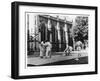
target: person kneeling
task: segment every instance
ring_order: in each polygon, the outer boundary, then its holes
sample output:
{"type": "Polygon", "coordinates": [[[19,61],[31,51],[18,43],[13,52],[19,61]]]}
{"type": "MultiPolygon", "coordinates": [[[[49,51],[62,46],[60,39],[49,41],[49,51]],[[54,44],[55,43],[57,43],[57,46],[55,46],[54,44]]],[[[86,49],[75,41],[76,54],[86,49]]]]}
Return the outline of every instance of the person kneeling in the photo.
{"type": "Polygon", "coordinates": [[[67,56],[71,55],[72,49],[74,49],[70,46],[68,46],[64,51],[64,55],[67,56]]]}

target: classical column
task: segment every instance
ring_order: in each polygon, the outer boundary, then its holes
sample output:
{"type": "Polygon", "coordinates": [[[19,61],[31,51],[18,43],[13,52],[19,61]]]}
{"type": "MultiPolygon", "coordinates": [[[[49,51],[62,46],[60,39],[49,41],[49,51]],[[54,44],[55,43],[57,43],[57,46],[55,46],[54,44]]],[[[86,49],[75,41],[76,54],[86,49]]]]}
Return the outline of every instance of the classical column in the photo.
{"type": "MultiPolygon", "coordinates": [[[[36,15],[36,21],[35,22],[37,23],[35,24],[35,31],[37,36],[38,36],[38,32],[39,32],[39,27],[38,27],[38,24],[39,24],[39,19],[38,19],[38,15],[36,15]]],[[[38,38],[38,37],[37,38],[38,38]]]]}
{"type": "Polygon", "coordinates": [[[58,38],[59,44],[59,48],[61,48],[61,41],[60,30],[59,21],[57,21],[57,26],[58,38]]]}
{"type": "Polygon", "coordinates": [[[29,23],[29,14],[27,14],[27,30],[28,38],[27,36],[28,43],[27,41],[28,45],[27,43],[28,47],[28,51],[30,51],[31,47],[31,45],[29,41],[30,41],[30,36],[29,23]]]}
{"type": "Polygon", "coordinates": [[[75,41],[73,36],[73,48],[75,51],[75,41]]]}
{"type": "Polygon", "coordinates": [[[40,21],[40,16],[38,16],[38,35],[39,33],[38,39],[40,43],[41,41],[41,32],[40,29],[41,31],[40,22],[39,19],[40,21]]]}
{"type": "MultiPolygon", "coordinates": [[[[51,32],[51,23],[49,17],[48,20],[48,30],[51,32]]],[[[48,41],[52,42],[52,35],[50,32],[50,40],[48,41]]]]}
{"type": "MultiPolygon", "coordinates": [[[[45,34],[45,40],[48,40],[47,33],[48,35],[48,30],[47,32],[48,27],[45,22],[45,32],[46,36],[45,34]]],[[[48,23],[47,22],[47,24],[48,24],[48,23]]]]}
{"type": "Polygon", "coordinates": [[[36,47],[35,45],[37,51],[39,48],[39,42],[36,41],[37,40],[39,40],[39,26],[38,28],[39,21],[39,17],[40,16],[36,15],[35,20],[35,33],[36,37],[35,35],[36,38],[35,39],[36,44],[35,42],[36,47]]]}
{"type": "Polygon", "coordinates": [[[57,33],[57,29],[55,25],[55,42],[57,42],[57,36],[58,38],[57,33]]]}
{"type": "MultiPolygon", "coordinates": [[[[35,24],[34,28],[35,26],[34,31],[35,29],[34,34],[34,42],[35,40],[34,45],[34,49],[36,50],[37,49],[36,46],[37,46],[36,43],[36,34],[37,30],[36,32],[37,26],[37,16],[35,16],[35,24]]],[[[33,33],[33,32],[32,31],[32,33],[33,33]]]]}
{"type": "Polygon", "coordinates": [[[67,24],[65,23],[64,29],[65,33],[66,45],[67,48],[68,46],[68,33],[67,28],[67,24]]]}

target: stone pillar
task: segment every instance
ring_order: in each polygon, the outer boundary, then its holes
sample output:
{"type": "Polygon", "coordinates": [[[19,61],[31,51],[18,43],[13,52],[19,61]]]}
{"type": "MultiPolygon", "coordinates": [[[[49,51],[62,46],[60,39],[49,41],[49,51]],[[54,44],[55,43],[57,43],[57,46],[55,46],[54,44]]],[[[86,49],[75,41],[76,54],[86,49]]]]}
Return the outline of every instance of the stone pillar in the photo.
{"type": "Polygon", "coordinates": [[[68,33],[67,28],[67,24],[65,23],[64,29],[65,33],[66,45],[67,48],[68,46],[68,33]]]}
{"type": "Polygon", "coordinates": [[[73,36],[73,48],[75,51],[75,41],[73,36]]]}
{"type": "Polygon", "coordinates": [[[41,31],[40,22],[39,19],[40,21],[40,16],[38,14],[38,35],[39,33],[38,39],[40,43],[41,41],[41,32],[40,29],[41,31]]]}
{"type": "Polygon", "coordinates": [[[45,34],[45,40],[49,39],[48,38],[47,36],[48,32],[47,30],[48,28],[48,27],[45,22],[45,28],[46,26],[45,32],[46,36],[45,34]]]}
{"type": "MultiPolygon", "coordinates": [[[[41,32],[39,30],[39,42],[41,42],[41,32]]],[[[41,30],[41,28],[38,29],[41,30]]]]}
{"type": "Polygon", "coordinates": [[[57,26],[58,38],[59,44],[59,48],[61,48],[61,41],[60,30],[59,21],[57,21],[57,26]]]}
{"type": "Polygon", "coordinates": [[[30,51],[31,47],[31,45],[29,41],[30,40],[30,36],[29,23],[29,14],[27,14],[27,31],[28,35],[27,39],[28,37],[27,41],[28,40],[27,44],[28,42],[27,46],[28,44],[28,51],[30,51]]]}
{"type": "Polygon", "coordinates": [[[27,14],[27,28],[29,32],[29,14],[27,14]]]}
{"type": "MultiPolygon", "coordinates": [[[[48,30],[51,32],[51,23],[49,17],[48,20],[48,30]]],[[[50,40],[48,41],[52,42],[52,35],[50,32],[50,40]]]]}
{"type": "MultiPolygon", "coordinates": [[[[39,17],[40,16],[36,15],[36,19],[35,23],[36,21],[35,28],[36,33],[35,31],[36,36],[36,40],[40,41],[39,40],[41,39],[38,37],[42,37],[38,35],[40,34],[39,30],[39,17]]],[[[36,42],[36,50],[39,50],[39,43],[40,42],[36,42]]]]}
{"type": "Polygon", "coordinates": [[[37,16],[35,16],[35,26],[34,30],[35,28],[34,35],[35,40],[34,45],[34,50],[37,50],[36,40],[37,36],[36,37],[37,29],[37,16]]]}

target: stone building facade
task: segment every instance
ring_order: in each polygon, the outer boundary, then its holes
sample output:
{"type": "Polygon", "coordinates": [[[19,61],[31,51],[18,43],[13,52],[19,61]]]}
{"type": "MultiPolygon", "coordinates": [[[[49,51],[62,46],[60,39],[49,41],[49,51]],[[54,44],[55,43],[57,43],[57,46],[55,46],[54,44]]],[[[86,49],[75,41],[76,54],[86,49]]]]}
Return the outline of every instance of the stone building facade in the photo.
{"type": "MultiPolygon", "coordinates": [[[[27,37],[28,41],[27,42],[28,47],[28,51],[39,51],[39,42],[47,40],[47,41],[51,42],[52,46],[52,51],[55,52],[60,52],[64,51],[64,50],[70,43],[69,38],[70,38],[69,34],[70,36],[70,30],[72,27],[72,22],[68,21],[67,20],[65,16],[65,19],[61,19],[59,16],[55,17],[48,15],[37,15],[33,18],[35,18],[35,23],[34,27],[35,25],[34,29],[35,30],[34,33],[33,37],[30,33],[29,25],[27,25],[27,31],[28,29],[27,37]]],[[[29,22],[30,22],[28,18],[32,18],[30,17],[28,17],[29,15],[27,17],[27,24],[29,24],[29,22]]]]}

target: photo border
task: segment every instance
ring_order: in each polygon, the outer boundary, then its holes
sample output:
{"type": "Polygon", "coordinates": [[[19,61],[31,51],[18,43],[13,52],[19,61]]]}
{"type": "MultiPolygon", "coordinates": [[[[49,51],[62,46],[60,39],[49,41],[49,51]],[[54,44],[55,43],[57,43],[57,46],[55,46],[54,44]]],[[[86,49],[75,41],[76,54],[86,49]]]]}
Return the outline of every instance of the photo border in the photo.
{"type": "Polygon", "coordinates": [[[43,3],[39,3],[23,2],[12,2],[11,7],[11,27],[12,25],[11,30],[11,78],[15,79],[19,79],[32,78],[36,78],[51,77],[65,76],[80,75],[84,75],[93,74],[97,74],[98,72],[98,64],[97,59],[98,61],[97,55],[98,57],[97,52],[98,54],[98,49],[97,44],[98,46],[98,41],[96,40],[98,40],[97,36],[98,38],[97,30],[98,22],[97,20],[98,16],[97,18],[98,8],[95,6],[88,6],[74,5],[56,4],[43,3]],[[20,5],[29,6],[36,6],[51,7],[66,8],[80,9],[84,9],[95,10],[95,71],[83,72],[67,73],[51,74],[35,75],[19,76],[19,7],[20,5]]]}

